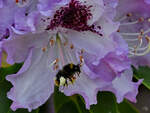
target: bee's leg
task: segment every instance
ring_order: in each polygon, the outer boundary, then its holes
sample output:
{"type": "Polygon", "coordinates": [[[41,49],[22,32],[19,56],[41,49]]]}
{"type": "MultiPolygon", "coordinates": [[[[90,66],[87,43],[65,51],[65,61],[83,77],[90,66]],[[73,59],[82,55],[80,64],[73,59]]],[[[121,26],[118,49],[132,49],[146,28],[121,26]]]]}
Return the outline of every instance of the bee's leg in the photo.
{"type": "Polygon", "coordinates": [[[71,78],[73,82],[73,84],[76,79],[75,75],[74,77],[73,75],[71,78]]]}
{"type": "Polygon", "coordinates": [[[73,80],[72,77],[69,77],[69,81],[73,84],[73,80]]]}
{"type": "Polygon", "coordinates": [[[79,77],[80,75],[79,74],[81,73],[77,72],[74,74],[79,77]]]}
{"type": "Polygon", "coordinates": [[[65,86],[67,87],[68,85],[67,79],[64,85],[65,86]]]}

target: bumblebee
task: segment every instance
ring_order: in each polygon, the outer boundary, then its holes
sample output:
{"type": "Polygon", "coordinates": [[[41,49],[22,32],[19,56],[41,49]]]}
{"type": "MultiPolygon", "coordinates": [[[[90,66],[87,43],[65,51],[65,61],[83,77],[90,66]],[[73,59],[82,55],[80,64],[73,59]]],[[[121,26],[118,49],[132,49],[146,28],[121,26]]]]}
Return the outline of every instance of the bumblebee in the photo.
{"type": "Polygon", "coordinates": [[[80,68],[80,64],[74,65],[76,64],[71,63],[66,65],[65,65],[61,71],[60,69],[56,75],[55,82],[56,87],[57,86],[68,86],[68,82],[69,80],[72,84],[76,78],[75,75],[78,75],[78,77],[81,71],[80,68]]]}

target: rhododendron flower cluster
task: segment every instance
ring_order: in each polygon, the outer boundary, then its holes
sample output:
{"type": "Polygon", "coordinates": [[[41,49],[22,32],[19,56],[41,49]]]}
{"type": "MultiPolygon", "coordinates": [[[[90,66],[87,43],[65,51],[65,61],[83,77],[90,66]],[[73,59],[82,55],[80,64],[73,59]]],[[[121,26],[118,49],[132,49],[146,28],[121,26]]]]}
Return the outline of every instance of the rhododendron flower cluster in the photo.
{"type": "Polygon", "coordinates": [[[131,6],[128,10],[123,7],[128,7],[128,0],[120,0],[119,2],[116,0],[44,0],[0,0],[0,14],[1,18],[0,23],[0,51],[5,51],[7,54],[7,62],[10,64],[25,62],[21,68],[16,74],[8,75],[6,79],[11,82],[13,86],[6,96],[13,101],[11,108],[13,110],[20,108],[26,108],[30,111],[37,108],[41,105],[45,103],[54,91],[54,85],[58,86],[60,91],[69,96],[76,94],[80,94],[84,98],[87,109],[90,109],[90,105],[97,103],[97,95],[98,91],[112,91],[116,96],[118,104],[125,98],[133,102],[136,102],[136,96],[138,92],[138,87],[142,81],[134,82],[132,80],[133,75],[131,67],[133,61],[134,62],[139,65],[136,60],[136,57],[141,58],[145,58],[149,51],[149,35],[148,21],[142,22],[149,17],[148,12],[149,2],[148,0],[140,0],[136,2],[138,0],[132,0],[131,6]],[[143,10],[138,10],[139,5],[143,10]],[[135,48],[135,44],[139,44],[135,48]],[[145,5],[148,7],[144,9],[145,5]]]}

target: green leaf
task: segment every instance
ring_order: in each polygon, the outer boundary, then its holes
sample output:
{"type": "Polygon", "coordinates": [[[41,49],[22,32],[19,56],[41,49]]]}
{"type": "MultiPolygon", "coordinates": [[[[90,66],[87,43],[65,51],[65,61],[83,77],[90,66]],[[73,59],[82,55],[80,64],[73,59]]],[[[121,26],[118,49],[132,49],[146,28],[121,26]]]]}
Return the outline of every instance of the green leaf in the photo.
{"type": "Polygon", "coordinates": [[[143,85],[146,86],[149,90],[150,88],[150,68],[148,67],[139,67],[139,69],[138,70],[133,67],[134,73],[134,77],[137,79],[143,79],[144,77],[143,85]]]}
{"type": "Polygon", "coordinates": [[[96,105],[92,105],[91,110],[90,108],[90,113],[119,113],[118,110],[116,102],[116,98],[115,97],[112,93],[108,92],[103,92],[99,93],[97,98],[98,102],[96,105]]]}
{"type": "Polygon", "coordinates": [[[1,60],[2,62],[1,61],[2,67],[9,67],[11,65],[7,63],[7,53],[3,51],[2,54],[2,58],[1,60]]]}
{"type": "Polygon", "coordinates": [[[13,74],[18,72],[22,65],[22,63],[20,64],[15,64],[6,68],[2,68],[4,67],[0,68],[0,81],[3,81],[5,79],[6,75],[13,74]]]}
{"type": "Polygon", "coordinates": [[[75,96],[77,97],[72,99],[76,105],[78,109],[79,112],[82,113],[90,113],[90,111],[86,109],[84,100],[82,96],[78,95],[75,96]]]}
{"type": "Polygon", "coordinates": [[[96,105],[92,105],[90,110],[87,110],[85,107],[84,100],[80,95],[68,96],[68,97],[64,95],[65,94],[59,92],[58,89],[55,89],[54,97],[55,109],[55,113],[139,113],[133,105],[131,104],[126,100],[124,100],[121,104],[117,104],[116,102],[116,98],[115,98],[114,94],[113,94],[109,92],[102,92],[98,93],[98,95],[97,99],[98,103],[96,105]]]}
{"type": "Polygon", "coordinates": [[[60,109],[59,108],[58,112],[55,113],[79,113],[77,109],[75,104],[71,101],[68,102],[62,105],[60,109]]]}
{"type": "Polygon", "coordinates": [[[86,109],[84,104],[79,95],[70,96],[66,96],[62,93],[58,91],[58,88],[55,88],[54,99],[55,113],[88,113],[90,112],[86,109]]]}
{"type": "MultiPolygon", "coordinates": [[[[9,90],[10,90],[11,86],[12,85],[8,82],[4,80],[5,81],[0,82],[0,113],[28,113],[28,111],[23,109],[20,109],[15,112],[13,112],[10,108],[11,102],[12,104],[11,100],[8,99],[6,95],[9,90]]],[[[38,110],[35,110],[30,113],[38,113],[38,110]]]]}
{"type": "Polygon", "coordinates": [[[63,94],[64,93],[59,92],[57,86],[55,89],[54,98],[54,102],[55,112],[57,113],[59,110],[63,105],[64,104],[70,101],[71,101],[71,99],[63,94]]]}
{"type": "MultiPolygon", "coordinates": [[[[12,86],[10,82],[9,84],[9,82],[5,80],[6,75],[10,74],[14,74],[15,73],[19,70],[22,65],[23,64],[16,64],[7,68],[0,68],[0,113],[29,113],[29,112],[27,110],[23,109],[19,109],[16,111],[15,112],[10,109],[10,104],[11,106],[12,101],[7,98],[7,93],[10,89],[12,86]]],[[[39,109],[35,110],[31,112],[30,113],[39,113],[39,109]]]]}
{"type": "Polygon", "coordinates": [[[130,103],[126,100],[125,99],[122,103],[118,104],[118,108],[120,113],[139,113],[137,109],[130,103]]]}
{"type": "Polygon", "coordinates": [[[6,98],[6,94],[9,90],[11,86],[10,83],[9,83],[5,81],[1,82],[0,83],[0,109],[1,113],[8,113],[10,104],[11,104],[11,101],[6,98]]]}

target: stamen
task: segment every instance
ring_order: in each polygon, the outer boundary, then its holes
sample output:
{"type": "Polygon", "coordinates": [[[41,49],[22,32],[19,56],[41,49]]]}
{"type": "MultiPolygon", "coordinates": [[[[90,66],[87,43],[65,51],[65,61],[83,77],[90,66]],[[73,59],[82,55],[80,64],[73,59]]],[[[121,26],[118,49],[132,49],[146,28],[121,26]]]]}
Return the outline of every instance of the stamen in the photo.
{"type": "Polygon", "coordinates": [[[129,52],[130,56],[129,54],[130,58],[132,56],[141,56],[145,55],[150,52],[150,37],[146,36],[145,38],[147,41],[147,45],[144,47],[142,47],[143,41],[141,38],[140,43],[138,46],[133,47],[129,47],[129,52]]]}
{"type": "Polygon", "coordinates": [[[29,5],[29,3],[33,2],[33,0],[15,0],[15,2],[19,7],[23,7],[29,5]]]}
{"type": "Polygon", "coordinates": [[[61,45],[62,45],[59,35],[57,33],[56,40],[57,44],[59,53],[61,55],[57,55],[60,57],[60,60],[62,63],[61,67],[63,67],[63,65],[65,65],[64,57],[61,45]]]}
{"type": "Polygon", "coordinates": [[[130,25],[136,24],[140,21],[137,20],[133,22],[124,23],[120,24],[121,26],[130,25]]]}
{"type": "Polygon", "coordinates": [[[84,61],[83,56],[79,56],[80,62],[80,67],[83,65],[84,61]]]}
{"type": "Polygon", "coordinates": [[[54,67],[55,72],[57,69],[58,71],[59,66],[56,64],[54,67]]]}
{"type": "Polygon", "coordinates": [[[132,13],[127,13],[126,15],[127,17],[131,17],[132,15],[132,13]]]}
{"type": "Polygon", "coordinates": [[[143,16],[142,18],[141,16],[138,20],[139,22],[143,22],[144,20],[143,16]]]}
{"type": "Polygon", "coordinates": [[[85,53],[84,52],[84,49],[81,49],[81,54],[85,53]]]}
{"type": "MultiPolygon", "coordinates": [[[[136,19],[134,19],[135,21],[123,23],[123,22],[120,25],[121,29],[120,27],[117,32],[119,32],[124,38],[127,42],[129,47],[128,46],[129,50],[129,57],[136,56],[142,56],[150,52],[150,37],[146,35],[149,33],[150,33],[150,28],[149,28],[146,30],[144,30],[144,25],[144,24],[148,24],[143,22],[145,22],[145,19],[142,17],[139,18],[135,20],[136,19]],[[143,26],[143,30],[142,28],[139,32],[126,32],[124,33],[119,31],[121,31],[127,27],[132,27],[134,25],[136,25],[136,26],[133,27],[134,28],[135,27],[135,30],[137,25],[138,26],[140,26],[140,25],[141,24],[142,24],[141,27],[142,25],[143,26]]],[[[134,17],[131,13],[126,14],[128,15],[123,16],[120,20],[120,22],[123,21],[130,21],[132,20],[131,16],[132,17],[134,18],[134,17]]],[[[150,19],[146,20],[150,22],[150,19]]],[[[137,15],[135,15],[135,17],[136,18],[137,15]]]]}
{"type": "Polygon", "coordinates": [[[43,47],[42,50],[44,53],[46,51],[46,47],[43,47]]]}
{"type": "Polygon", "coordinates": [[[127,16],[124,16],[116,20],[119,22],[123,21],[123,20],[127,19],[127,16]]]}
{"type": "Polygon", "coordinates": [[[78,64],[78,59],[77,61],[76,55],[74,51],[76,51],[74,49],[74,45],[73,44],[69,44],[69,42],[68,42],[66,37],[63,37],[63,35],[57,34],[56,41],[57,45],[58,49],[57,47],[58,51],[58,56],[60,63],[59,61],[60,66],[61,64],[60,69],[64,67],[63,66],[70,63],[77,64],[78,64]],[[67,42],[67,45],[64,46],[64,42],[67,42]]]}
{"type": "Polygon", "coordinates": [[[147,21],[150,22],[150,18],[149,17],[147,21]]]}
{"type": "Polygon", "coordinates": [[[71,49],[74,49],[74,45],[72,43],[70,46],[71,49]]]}
{"type": "Polygon", "coordinates": [[[142,33],[143,36],[144,35],[150,32],[150,28],[146,30],[146,31],[137,33],[120,33],[121,35],[126,36],[138,36],[142,34],[140,33],[142,33]]]}
{"type": "Polygon", "coordinates": [[[144,21],[144,19],[145,18],[141,17],[137,20],[132,22],[122,23],[121,22],[120,26],[132,25],[137,24],[144,21]]]}
{"type": "MultiPolygon", "coordinates": [[[[52,45],[56,45],[53,47],[56,47],[56,53],[58,58],[57,58],[51,63],[53,68],[53,70],[57,72],[56,77],[54,79],[55,85],[59,87],[60,89],[63,88],[63,89],[69,85],[74,83],[76,79],[76,78],[81,72],[81,67],[83,64],[83,57],[81,54],[79,61],[80,59],[80,64],[77,58],[76,57],[74,45],[72,43],[68,42],[67,38],[62,35],[58,33],[57,33],[56,37],[56,41],[53,40],[49,41],[53,43],[52,45]],[[64,45],[65,42],[67,42],[68,43],[64,45]]],[[[50,44],[51,46],[51,43],[50,44]]]]}
{"type": "Polygon", "coordinates": [[[126,15],[116,20],[120,22],[126,20],[127,18],[132,16],[132,13],[127,13],[126,15]]]}
{"type": "Polygon", "coordinates": [[[68,63],[72,62],[76,63],[74,62],[77,62],[77,59],[75,58],[75,54],[73,54],[74,49],[73,51],[74,47],[75,46],[71,43],[70,45],[67,38],[63,35],[59,35],[60,37],[64,42],[64,46],[65,56],[68,63]]]}
{"type": "Polygon", "coordinates": [[[134,41],[133,42],[140,40],[137,38],[133,39],[125,38],[126,41],[130,42],[134,41]]]}
{"type": "Polygon", "coordinates": [[[53,63],[55,66],[59,61],[59,59],[57,57],[56,59],[53,63]]]}
{"type": "Polygon", "coordinates": [[[50,41],[50,46],[53,46],[55,42],[54,41],[52,38],[50,41]]]}

